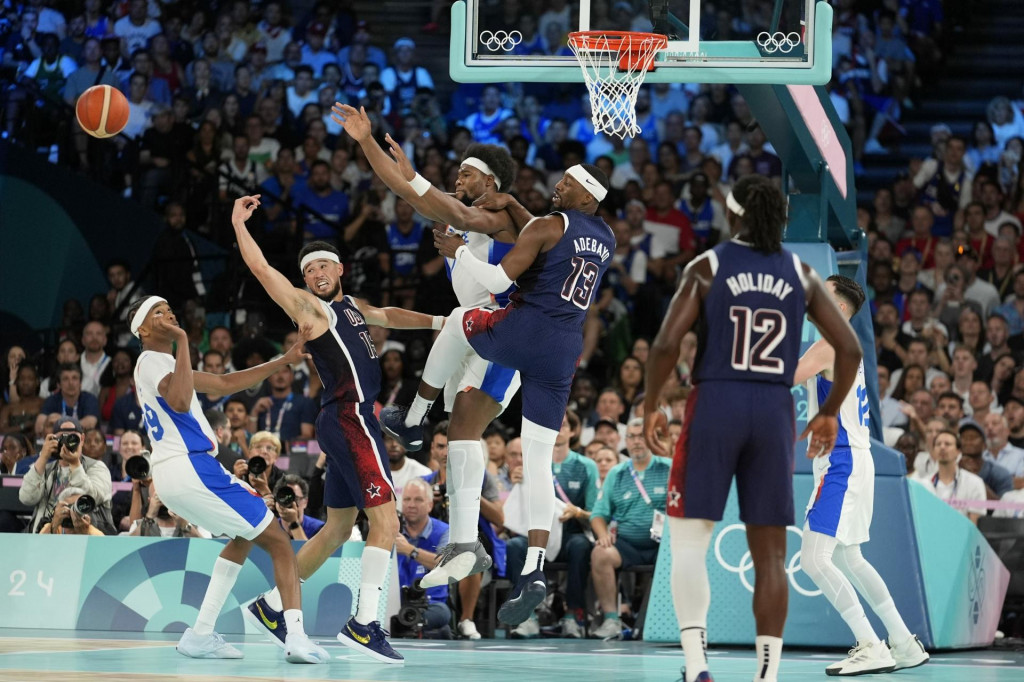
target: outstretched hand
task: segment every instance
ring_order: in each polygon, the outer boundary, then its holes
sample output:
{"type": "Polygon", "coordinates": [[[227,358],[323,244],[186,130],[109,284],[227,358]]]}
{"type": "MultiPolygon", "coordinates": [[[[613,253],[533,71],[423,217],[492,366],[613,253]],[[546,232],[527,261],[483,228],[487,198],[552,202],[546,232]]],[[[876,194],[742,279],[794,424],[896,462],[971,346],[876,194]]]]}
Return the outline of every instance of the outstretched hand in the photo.
{"type": "Polygon", "coordinates": [[[232,222],[234,223],[238,221],[245,222],[251,217],[253,213],[260,205],[259,199],[261,195],[253,195],[251,196],[243,196],[235,200],[232,211],[232,222]]]}
{"type": "Polygon", "coordinates": [[[486,193],[473,202],[473,206],[479,208],[494,212],[503,210],[515,200],[510,194],[504,193],[486,193]]]}
{"type": "Polygon", "coordinates": [[[811,436],[807,451],[807,459],[829,455],[832,450],[837,436],[838,426],[837,418],[833,416],[827,416],[819,413],[810,421],[800,437],[800,441],[809,435],[811,436]]]}
{"type": "Polygon", "coordinates": [[[359,142],[365,141],[371,137],[372,125],[363,107],[357,110],[349,105],[336,102],[332,107],[331,117],[334,122],[342,126],[350,137],[359,142]]]}
{"type": "Polygon", "coordinates": [[[416,172],[411,163],[399,144],[389,134],[385,134],[385,139],[389,146],[392,157],[394,158],[403,176],[406,181],[411,181],[415,178],[416,172]]]}
{"type": "Polygon", "coordinates": [[[310,339],[313,327],[307,322],[299,325],[298,337],[293,345],[288,350],[284,356],[286,363],[290,365],[294,365],[305,360],[311,360],[311,354],[304,352],[304,344],[310,339]]]}
{"type": "Polygon", "coordinates": [[[433,231],[434,243],[440,254],[448,258],[454,258],[459,247],[465,245],[466,243],[462,236],[447,233],[446,231],[435,228],[433,231]]]}

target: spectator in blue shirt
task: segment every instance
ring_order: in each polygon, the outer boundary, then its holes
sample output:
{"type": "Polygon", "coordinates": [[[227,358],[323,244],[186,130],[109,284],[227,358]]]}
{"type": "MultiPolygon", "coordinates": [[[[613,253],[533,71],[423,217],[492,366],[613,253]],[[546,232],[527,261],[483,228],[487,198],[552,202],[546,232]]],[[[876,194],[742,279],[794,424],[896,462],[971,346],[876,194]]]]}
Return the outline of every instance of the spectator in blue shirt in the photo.
{"type": "MultiPolygon", "coordinates": [[[[449,543],[449,525],[428,515],[434,504],[433,487],[422,478],[411,478],[402,490],[402,520],[401,531],[396,537],[395,548],[398,555],[399,581],[403,588],[413,585],[437,564],[437,549],[449,543]]],[[[437,632],[442,638],[451,620],[451,611],[447,603],[448,585],[443,585],[425,590],[430,603],[422,615],[422,621],[424,633],[437,632]]]]}
{"type": "Polygon", "coordinates": [[[307,215],[303,234],[305,242],[320,239],[331,240],[337,238],[338,226],[348,221],[349,215],[349,197],[344,193],[334,190],[330,184],[330,166],[326,161],[316,160],[311,165],[307,185],[297,186],[292,190],[292,196],[296,207],[305,206],[317,212],[321,216],[307,215]]]}
{"type": "Polygon", "coordinates": [[[293,474],[289,474],[282,477],[274,489],[275,499],[274,505],[281,525],[293,540],[306,540],[312,538],[325,525],[323,521],[304,514],[308,501],[309,486],[302,477],[293,474]],[[285,505],[276,501],[279,497],[279,491],[286,487],[291,489],[295,495],[295,501],[285,505]]]}
{"type": "Polygon", "coordinates": [[[60,391],[49,396],[44,402],[37,418],[36,433],[44,432],[46,421],[51,418],[55,420],[59,417],[65,416],[74,417],[80,421],[85,430],[97,427],[100,414],[100,406],[97,398],[91,394],[83,391],[81,386],[82,372],[78,365],[69,363],[60,366],[58,372],[60,391]]]}
{"type": "Polygon", "coordinates": [[[256,418],[256,427],[261,430],[265,430],[275,434],[285,443],[299,438],[307,440],[314,437],[314,422],[316,414],[316,407],[312,400],[302,395],[293,393],[294,371],[290,365],[285,365],[267,379],[271,394],[261,397],[254,403],[251,413],[256,418]]]}

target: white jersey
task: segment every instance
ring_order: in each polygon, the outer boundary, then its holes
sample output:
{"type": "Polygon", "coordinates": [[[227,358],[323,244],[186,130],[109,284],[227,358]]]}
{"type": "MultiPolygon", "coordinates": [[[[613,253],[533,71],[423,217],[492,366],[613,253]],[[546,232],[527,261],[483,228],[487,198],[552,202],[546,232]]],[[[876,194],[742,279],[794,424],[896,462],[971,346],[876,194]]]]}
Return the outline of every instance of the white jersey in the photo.
{"type": "MultiPolygon", "coordinates": [[[[484,307],[488,308],[503,307],[508,303],[508,292],[496,295],[492,295],[487,288],[470,275],[464,273],[457,267],[454,259],[446,258],[445,263],[447,272],[460,306],[468,308],[484,307]]],[[[499,242],[485,234],[458,230],[449,225],[447,229],[448,234],[461,235],[472,255],[479,260],[494,265],[499,264],[504,256],[515,244],[499,242]]]]}
{"type": "Polygon", "coordinates": [[[158,392],[158,385],[163,378],[175,371],[175,359],[170,354],[147,350],[140,355],[134,373],[138,400],[144,414],[144,419],[151,444],[153,465],[173,457],[200,453],[216,455],[216,435],[204,415],[197,394],[193,390],[189,411],[183,413],[175,412],[158,392]]]}
{"type": "MultiPolygon", "coordinates": [[[[861,362],[853,385],[843,401],[838,414],[838,429],[835,448],[847,447],[865,451],[870,449],[869,413],[869,403],[865,380],[865,372],[863,362],[861,362]]],[[[832,386],[832,382],[819,374],[814,379],[815,384],[808,389],[810,404],[809,414],[816,414],[820,404],[824,402],[832,386]]]]}

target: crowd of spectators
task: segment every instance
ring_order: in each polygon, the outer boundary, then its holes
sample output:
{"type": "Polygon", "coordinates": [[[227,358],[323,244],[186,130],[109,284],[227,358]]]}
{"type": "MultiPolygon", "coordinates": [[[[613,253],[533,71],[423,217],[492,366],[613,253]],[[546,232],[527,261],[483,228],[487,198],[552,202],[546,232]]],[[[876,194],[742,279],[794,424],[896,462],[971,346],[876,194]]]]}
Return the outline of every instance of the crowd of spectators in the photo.
{"type": "MultiPolygon", "coordinates": [[[[516,628],[526,638],[558,618],[562,634],[613,636],[623,629],[614,569],[654,560],[649,514],[664,503],[664,461],[651,457],[638,435],[647,352],[682,266],[727,235],[723,205],[731,183],[752,172],[782,180],[782,165],[740,93],[728,85],[656,84],[640,88],[636,112],[644,133],[627,143],[595,133],[581,85],[521,84],[461,86],[443,103],[411,37],[382,45],[348,2],[319,2],[308,12],[292,14],[287,2],[30,1],[16,10],[3,1],[0,48],[7,81],[1,135],[48,151],[52,159],[115,188],[166,218],[149,279],[137,283],[127,262],[108,263],[109,288],[86,301],[68,300],[51,348],[29,339],[6,353],[9,383],[1,399],[2,473],[22,473],[29,520],[0,511],[2,529],[182,536],[206,533],[162,507],[149,479],[130,478],[127,462],[144,455],[147,438],[132,379],[137,349],[123,315],[144,288],[169,298],[189,336],[195,368],[221,374],[269,360],[294,340],[259,301],[245,310],[202,277],[193,244],[196,233],[231,248],[227,212],[234,197],[259,191],[264,205],[251,225],[269,257],[287,274],[295,271],[293,254],[305,239],[329,239],[343,251],[346,293],[441,315],[456,305],[428,225],[404,202],[389,193],[329,112],[335,100],[365,106],[379,140],[389,132],[433,185],[450,188],[464,151],[472,141],[506,146],[519,166],[511,192],[535,215],[548,212],[552,187],[566,167],[586,159],[609,175],[613,189],[600,209],[618,238],[616,252],[585,326],[585,346],[556,453],[562,543],[549,553],[570,567],[559,605],[516,628]],[[127,129],[113,140],[94,140],[78,130],[66,106],[97,82],[122,88],[133,108],[127,129]],[[646,476],[655,506],[625,504],[629,462],[646,476]],[[73,508],[83,494],[97,502],[87,525],[73,508]],[[82,437],[77,449],[57,439],[68,432],[82,437]]],[[[947,497],[948,442],[935,436],[953,427],[960,469],[983,477],[989,498],[1024,489],[1024,389],[1022,101],[994,99],[967,140],[936,123],[931,157],[917,160],[857,213],[859,225],[869,236],[868,292],[875,325],[885,439],[907,456],[908,473],[947,497]]],[[[831,97],[853,140],[858,165],[898,141],[901,118],[942,63],[948,23],[937,0],[837,0],[831,97]]],[[[230,396],[200,396],[218,438],[218,461],[257,488],[296,540],[314,535],[322,515],[324,457],[314,442],[320,379],[306,363],[281,370],[258,388],[230,396]],[[253,456],[267,461],[266,473],[250,473],[253,456]]],[[[405,453],[394,440],[386,443],[401,505],[411,505],[397,545],[406,581],[431,568],[446,531],[444,416],[438,405],[429,417],[436,427],[429,452],[405,453]]],[[[523,560],[515,491],[522,478],[516,402],[486,433],[488,461],[480,525],[500,576],[523,560]]],[[[408,404],[432,338],[423,331],[395,335],[372,328],[384,378],[377,405],[408,404]]],[[[421,630],[439,633],[453,616],[460,636],[475,637],[480,580],[459,584],[457,606],[446,612],[448,594],[428,593],[421,630]]],[[[563,50],[569,15],[564,1],[517,3],[520,25],[537,24],[538,50],[563,50]]],[[[698,340],[691,333],[661,400],[673,441],[679,437],[698,340]]],[[[742,37],[760,28],[765,2],[744,2],[723,18],[724,1],[712,25],[721,37],[742,37]]],[[[618,3],[608,10],[646,12],[646,2],[618,3]]]]}

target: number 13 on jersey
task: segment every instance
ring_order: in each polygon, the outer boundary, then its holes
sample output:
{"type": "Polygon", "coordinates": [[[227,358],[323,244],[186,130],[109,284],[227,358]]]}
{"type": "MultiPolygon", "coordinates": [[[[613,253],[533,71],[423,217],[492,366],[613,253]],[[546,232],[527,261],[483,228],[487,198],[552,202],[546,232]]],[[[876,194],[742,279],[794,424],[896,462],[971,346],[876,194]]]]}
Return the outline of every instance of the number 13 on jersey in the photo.
{"type": "Polygon", "coordinates": [[[561,291],[561,297],[565,300],[571,302],[581,309],[587,309],[589,305],[600,275],[600,270],[597,264],[575,255],[572,259],[573,270],[566,280],[561,291]]]}

